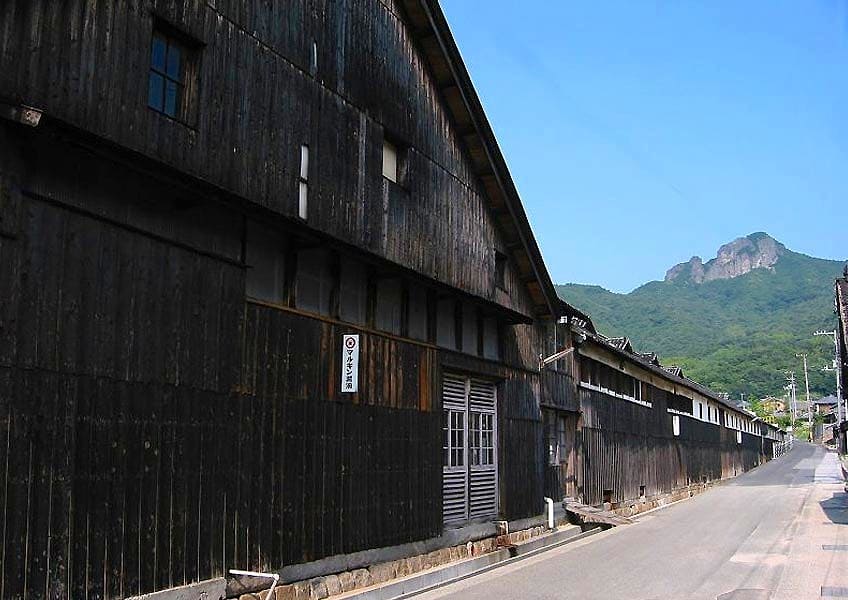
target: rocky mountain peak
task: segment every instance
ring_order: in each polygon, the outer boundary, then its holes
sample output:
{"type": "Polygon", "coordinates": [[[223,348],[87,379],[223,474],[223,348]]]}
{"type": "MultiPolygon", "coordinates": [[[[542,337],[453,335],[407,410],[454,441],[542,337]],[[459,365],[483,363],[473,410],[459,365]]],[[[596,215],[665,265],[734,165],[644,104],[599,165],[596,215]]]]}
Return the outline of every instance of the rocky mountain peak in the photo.
{"type": "Polygon", "coordinates": [[[765,233],[759,232],[747,236],[738,238],[720,247],[716,257],[704,263],[700,257],[694,256],[687,262],[675,265],[666,272],[665,281],[677,280],[698,283],[720,279],[729,279],[743,275],[757,268],[773,269],[774,265],[786,251],[785,246],[765,233]]]}

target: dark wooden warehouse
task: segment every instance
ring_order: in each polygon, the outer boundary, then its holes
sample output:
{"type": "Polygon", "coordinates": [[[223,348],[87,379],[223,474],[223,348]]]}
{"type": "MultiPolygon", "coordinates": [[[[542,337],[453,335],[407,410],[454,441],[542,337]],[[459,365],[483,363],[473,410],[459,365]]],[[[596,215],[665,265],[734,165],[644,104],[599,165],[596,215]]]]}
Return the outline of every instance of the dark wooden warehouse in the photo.
{"type": "Polygon", "coordinates": [[[594,333],[589,317],[559,301],[505,162],[437,0],[7,0],[0,5],[0,500],[0,598],[122,598],[226,575],[230,568],[272,571],[425,540],[437,545],[496,519],[514,521],[541,515],[545,496],[615,503],[748,469],[768,455],[764,435],[733,425],[691,417],[692,398],[708,398],[720,419],[739,414],[697,385],[594,333]],[[625,397],[631,381],[619,373],[641,380],[639,401],[625,397]],[[677,436],[672,420],[686,412],[677,436]]]}
{"type": "MultiPolygon", "coordinates": [[[[611,508],[627,508],[693,485],[716,481],[742,473],[779,454],[782,432],[685,376],[679,367],[663,367],[654,355],[635,352],[626,338],[607,338],[584,326],[572,328],[577,350],[570,355],[573,370],[577,372],[580,417],[576,433],[574,457],[577,463],[577,497],[588,505],[604,504],[611,508]]],[[[568,495],[567,487],[563,486],[562,495],[568,495]]],[[[558,490],[548,489],[550,495],[558,490]]]]}
{"type": "Polygon", "coordinates": [[[4,441],[1,597],[119,598],[222,575],[230,568],[264,570],[434,537],[468,523],[539,515],[545,486],[541,389],[555,390],[556,372],[539,379],[538,355],[552,352],[560,306],[509,173],[437,3],[430,0],[365,0],[360,2],[143,0],[130,2],[11,0],[0,8],[0,318],[0,426],[4,441]],[[341,345],[346,335],[358,336],[359,362],[355,387],[341,345]]]}

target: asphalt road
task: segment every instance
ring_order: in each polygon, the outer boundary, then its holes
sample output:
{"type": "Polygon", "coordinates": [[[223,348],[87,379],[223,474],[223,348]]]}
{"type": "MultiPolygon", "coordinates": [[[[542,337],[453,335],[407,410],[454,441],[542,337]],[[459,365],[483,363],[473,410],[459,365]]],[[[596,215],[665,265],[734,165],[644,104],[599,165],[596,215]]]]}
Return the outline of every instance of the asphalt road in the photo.
{"type": "Polygon", "coordinates": [[[789,454],[696,497],[644,515],[633,525],[618,527],[586,539],[416,597],[417,600],[454,599],[470,600],[523,599],[699,599],[744,600],[828,598],[848,598],[848,498],[844,492],[836,455],[807,444],[798,444],[789,454]]]}

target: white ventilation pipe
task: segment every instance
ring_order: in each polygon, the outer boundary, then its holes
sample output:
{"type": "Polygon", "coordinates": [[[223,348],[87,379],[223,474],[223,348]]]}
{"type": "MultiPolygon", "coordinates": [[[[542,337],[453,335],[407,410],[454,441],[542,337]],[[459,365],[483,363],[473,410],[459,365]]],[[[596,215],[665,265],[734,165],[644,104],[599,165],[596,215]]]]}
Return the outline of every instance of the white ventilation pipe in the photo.
{"type": "Polygon", "coordinates": [[[231,575],[251,577],[270,579],[273,579],[271,586],[267,592],[266,599],[273,599],[274,595],[274,590],[279,580],[279,574],[273,573],[266,573],[232,569],[228,570],[231,575]]]}
{"type": "Polygon", "coordinates": [[[548,497],[544,497],[544,500],[547,505],[547,511],[548,529],[554,529],[554,501],[548,497]]]}

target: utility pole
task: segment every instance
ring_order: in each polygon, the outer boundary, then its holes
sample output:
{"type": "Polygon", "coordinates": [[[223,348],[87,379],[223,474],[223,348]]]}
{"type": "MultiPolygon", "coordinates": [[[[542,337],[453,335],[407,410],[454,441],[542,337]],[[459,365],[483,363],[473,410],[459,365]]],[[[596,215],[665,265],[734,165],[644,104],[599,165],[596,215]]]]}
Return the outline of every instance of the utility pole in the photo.
{"type": "MultiPolygon", "coordinates": [[[[817,336],[832,336],[834,344],[834,353],[835,357],[834,364],[836,376],[838,419],[838,424],[848,419],[848,408],[843,403],[841,372],[842,361],[837,332],[836,330],[831,331],[819,330],[812,335],[817,336]]],[[[826,368],[823,370],[831,370],[826,368]]]]}
{"type": "Polygon", "coordinates": [[[807,353],[800,353],[795,356],[803,359],[805,382],[806,399],[807,403],[808,419],[810,442],[813,442],[814,438],[813,433],[813,429],[812,408],[810,399],[808,378],[807,357],[807,353]]]}
{"type": "Polygon", "coordinates": [[[789,394],[790,409],[792,414],[792,421],[793,437],[796,422],[797,420],[797,407],[795,389],[795,378],[794,371],[788,371],[788,374],[786,378],[789,383],[787,387],[789,394]]]}

